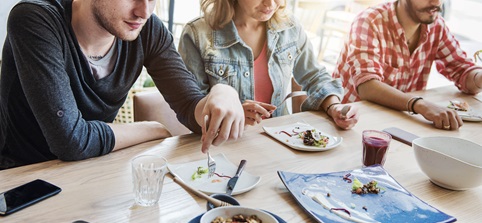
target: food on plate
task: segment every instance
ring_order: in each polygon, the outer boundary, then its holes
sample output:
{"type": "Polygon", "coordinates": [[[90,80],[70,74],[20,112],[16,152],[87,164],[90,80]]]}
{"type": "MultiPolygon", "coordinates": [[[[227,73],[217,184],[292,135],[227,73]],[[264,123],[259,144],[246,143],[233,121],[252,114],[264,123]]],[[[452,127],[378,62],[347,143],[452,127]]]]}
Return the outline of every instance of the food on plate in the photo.
{"type": "Polygon", "coordinates": [[[351,213],[347,208],[337,206],[333,205],[331,201],[332,200],[329,196],[324,196],[320,193],[313,193],[315,194],[310,194],[310,197],[324,208],[328,210],[332,213],[344,219],[354,222],[362,223],[369,222],[378,222],[373,219],[369,219],[371,218],[367,216],[364,218],[360,218],[353,215],[351,213]]]}
{"type": "Polygon", "coordinates": [[[199,166],[196,171],[192,174],[191,178],[193,181],[197,179],[202,177],[202,175],[208,173],[208,168],[206,168],[199,166]]]}
{"type": "Polygon", "coordinates": [[[310,146],[325,147],[328,143],[330,138],[324,135],[320,135],[322,134],[314,129],[311,130],[307,130],[300,133],[299,132],[299,136],[303,141],[304,145],[310,146]]]}
{"type": "Polygon", "coordinates": [[[240,223],[244,222],[249,223],[262,223],[262,219],[261,221],[256,215],[246,216],[239,214],[240,215],[236,215],[231,218],[224,219],[223,217],[217,217],[210,223],[234,223],[238,222],[240,223]]]}
{"type": "Polygon", "coordinates": [[[376,194],[380,193],[380,189],[377,185],[377,181],[373,180],[366,184],[364,184],[356,178],[353,180],[352,189],[352,193],[355,193],[360,195],[369,193],[376,194]]]}
{"type": "Polygon", "coordinates": [[[449,106],[448,104],[448,108],[455,109],[453,110],[460,111],[469,111],[470,109],[470,105],[466,102],[465,101],[451,100],[449,106]]]}
{"type": "MultiPolygon", "coordinates": [[[[207,168],[200,166],[199,166],[196,171],[192,174],[191,179],[193,181],[197,179],[202,178],[202,175],[207,174],[209,170],[207,168]]],[[[232,177],[223,174],[215,173],[213,174],[220,178],[225,178],[229,179],[232,177]]],[[[210,182],[215,183],[222,182],[222,180],[220,179],[214,179],[210,182]]]]}

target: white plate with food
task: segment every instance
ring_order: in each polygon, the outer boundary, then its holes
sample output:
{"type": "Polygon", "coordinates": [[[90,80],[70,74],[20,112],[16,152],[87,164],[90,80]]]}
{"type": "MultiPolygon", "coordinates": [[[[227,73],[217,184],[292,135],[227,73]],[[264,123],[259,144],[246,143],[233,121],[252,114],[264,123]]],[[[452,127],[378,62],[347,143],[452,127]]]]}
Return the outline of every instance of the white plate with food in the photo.
{"type": "Polygon", "coordinates": [[[342,143],[343,139],[342,137],[336,137],[329,134],[321,131],[308,124],[299,122],[293,124],[281,126],[273,127],[263,127],[264,131],[269,135],[282,143],[292,148],[297,150],[308,151],[324,151],[332,149],[336,147],[342,143]]]}
{"type": "MultiPolygon", "coordinates": [[[[216,162],[216,170],[214,175],[210,178],[208,178],[207,157],[204,159],[182,164],[168,164],[170,171],[175,175],[183,180],[187,184],[199,190],[208,194],[226,193],[227,183],[231,177],[235,175],[238,166],[229,161],[223,153],[213,156],[216,162]]],[[[246,171],[246,168],[240,176],[232,193],[234,195],[244,193],[252,189],[260,182],[261,178],[260,176],[255,176],[246,171]]],[[[249,162],[247,162],[247,167],[249,166],[249,162]]]]}
{"type": "Polygon", "coordinates": [[[472,108],[470,106],[467,102],[460,100],[452,100],[448,102],[450,103],[447,107],[456,111],[461,118],[461,119],[465,121],[476,122],[481,122],[482,120],[482,112],[480,111],[475,110],[472,108]]]}

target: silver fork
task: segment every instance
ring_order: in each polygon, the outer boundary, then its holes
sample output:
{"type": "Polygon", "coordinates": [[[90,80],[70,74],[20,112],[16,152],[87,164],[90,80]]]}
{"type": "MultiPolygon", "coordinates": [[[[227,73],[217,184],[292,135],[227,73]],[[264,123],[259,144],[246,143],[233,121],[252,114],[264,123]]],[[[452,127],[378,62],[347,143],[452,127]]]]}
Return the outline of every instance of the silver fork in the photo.
{"type": "Polygon", "coordinates": [[[277,105],[275,106],[277,107],[281,106],[287,99],[294,97],[305,95],[307,95],[307,92],[305,91],[294,91],[286,95],[284,99],[277,105]]]}
{"type": "Polygon", "coordinates": [[[209,152],[207,152],[208,160],[208,170],[209,170],[208,174],[208,178],[212,177],[214,175],[216,168],[216,164],[215,160],[211,157],[209,152]]]}
{"type": "MultiPolygon", "coordinates": [[[[212,177],[214,175],[216,168],[216,164],[215,160],[211,157],[209,151],[207,152],[208,160],[207,158],[208,166],[208,178],[212,177]]],[[[209,117],[207,114],[205,117],[204,115],[204,132],[207,132],[207,125],[209,117]]]]}

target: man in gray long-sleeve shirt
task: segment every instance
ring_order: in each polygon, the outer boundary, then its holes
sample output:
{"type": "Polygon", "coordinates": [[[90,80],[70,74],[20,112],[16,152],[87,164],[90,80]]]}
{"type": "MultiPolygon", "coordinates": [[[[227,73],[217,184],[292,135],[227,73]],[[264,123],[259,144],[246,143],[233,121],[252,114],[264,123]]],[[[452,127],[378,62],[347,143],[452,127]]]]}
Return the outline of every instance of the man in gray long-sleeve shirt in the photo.
{"type": "Polygon", "coordinates": [[[225,85],[219,85],[206,96],[202,94],[193,75],[186,70],[184,63],[175,49],[172,36],[158,18],[152,14],[156,1],[108,0],[24,0],[15,6],[10,13],[7,25],[7,36],[3,51],[0,84],[0,169],[7,168],[55,159],[68,160],[79,160],[106,154],[114,150],[123,148],[139,143],[169,136],[169,132],[160,123],[146,122],[126,124],[111,124],[130,90],[144,66],[167,101],[177,114],[179,120],[193,131],[200,134],[205,115],[209,116],[209,130],[203,133],[203,153],[212,145],[218,145],[229,139],[235,139],[241,136],[244,128],[244,114],[235,90],[225,85]]]}

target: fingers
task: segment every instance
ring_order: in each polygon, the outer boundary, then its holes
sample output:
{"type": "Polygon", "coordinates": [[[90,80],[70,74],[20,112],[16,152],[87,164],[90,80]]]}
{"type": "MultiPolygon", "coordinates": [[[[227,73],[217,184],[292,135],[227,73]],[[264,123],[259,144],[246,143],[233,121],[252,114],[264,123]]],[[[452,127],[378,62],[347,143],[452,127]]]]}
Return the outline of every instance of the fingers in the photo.
{"type": "Polygon", "coordinates": [[[356,106],[350,105],[336,105],[332,114],[333,120],[334,120],[336,125],[342,129],[350,129],[354,127],[358,121],[359,113],[358,114],[358,109],[356,106]]]}
{"type": "Polygon", "coordinates": [[[441,113],[435,118],[433,122],[435,127],[439,129],[448,130],[456,130],[462,126],[463,122],[461,118],[456,114],[456,112],[450,110],[446,110],[448,111],[441,113]]]}
{"type": "Polygon", "coordinates": [[[353,116],[347,119],[343,119],[339,118],[334,119],[336,125],[342,129],[346,129],[344,130],[350,129],[354,127],[358,121],[359,115],[358,113],[355,113],[353,116]]]}
{"type": "Polygon", "coordinates": [[[203,126],[202,147],[202,152],[206,153],[211,145],[218,146],[225,142],[229,140],[235,140],[243,136],[245,121],[241,119],[237,120],[235,116],[229,112],[225,114],[213,114],[207,123],[209,124],[203,126]]]}
{"type": "Polygon", "coordinates": [[[263,117],[270,117],[271,115],[270,110],[272,110],[276,109],[276,107],[272,105],[264,103],[248,100],[247,100],[242,104],[245,116],[245,124],[249,125],[253,125],[258,124],[262,121],[263,117]]]}

